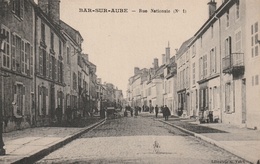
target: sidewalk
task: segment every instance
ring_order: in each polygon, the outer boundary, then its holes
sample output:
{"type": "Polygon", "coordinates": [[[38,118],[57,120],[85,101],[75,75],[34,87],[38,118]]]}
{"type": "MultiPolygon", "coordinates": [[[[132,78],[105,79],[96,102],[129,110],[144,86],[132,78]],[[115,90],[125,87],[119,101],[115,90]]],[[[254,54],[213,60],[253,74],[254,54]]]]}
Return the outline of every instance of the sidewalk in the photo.
{"type": "Polygon", "coordinates": [[[0,163],[32,163],[44,156],[59,148],[80,136],[80,135],[104,122],[104,119],[96,119],[89,122],[88,126],[84,127],[47,127],[31,128],[7,133],[3,133],[3,138],[5,145],[6,155],[0,157],[0,163]]]}
{"type": "MultiPolygon", "coordinates": [[[[241,128],[236,126],[220,123],[210,123],[200,124],[197,120],[197,122],[193,119],[179,118],[175,116],[171,117],[168,121],[164,121],[163,117],[159,115],[158,121],[160,121],[175,127],[189,134],[206,141],[221,148],[250,162],[260,164],[260,130],[253,130],[245,128],[241,128]]],[[[154,114],[147,113],[143,116],[149,116],[154,118],[154,114]]]]}

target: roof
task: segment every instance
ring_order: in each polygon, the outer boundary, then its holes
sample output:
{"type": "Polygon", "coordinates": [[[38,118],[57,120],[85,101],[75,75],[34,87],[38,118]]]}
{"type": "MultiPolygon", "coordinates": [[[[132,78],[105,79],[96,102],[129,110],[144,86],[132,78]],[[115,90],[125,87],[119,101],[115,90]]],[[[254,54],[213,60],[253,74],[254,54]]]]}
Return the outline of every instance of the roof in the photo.
{"type": "Polygon", "coordinates": [[[190,43],[191,44],[193,44],[196,40],[199,37],[204,34],[204,33],[215,21],[227,11],[226,9],[231,7],[233,4],[237,2],[237,0],[225,0],[221,5],[209,18],[201,27],[195,34],[194,36],[195,36],[190,43]]]}
{"type": "Polygon", "coordinates": [[[183,54],[187,51],[189,43],[191,42],[194,37],[193,37],[189,39],[182,43],[182,44],[179,50],[177,51],[176,56],[177,59],[183,54]]]}
{"type": "Polygon", "coordinates": [[[63,27],[64,32],[65,30],[67,34],[68,32],[68,34],[74,41],[75,42],[77,43],[77,41],[75,37],[76,35],[74,34],[78,34],[80,37],[82,42],[83,42],[83,38],[78,30],[75,29],[66,23],[64,21],[60,20],[60,25],[62,29],[63,27]]]}

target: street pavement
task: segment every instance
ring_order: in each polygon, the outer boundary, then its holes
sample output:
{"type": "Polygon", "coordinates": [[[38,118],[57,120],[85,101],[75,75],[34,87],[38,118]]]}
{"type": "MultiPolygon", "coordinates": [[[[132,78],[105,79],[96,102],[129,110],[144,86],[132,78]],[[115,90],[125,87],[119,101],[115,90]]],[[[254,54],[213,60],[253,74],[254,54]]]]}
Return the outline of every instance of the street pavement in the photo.
{"type": "Polygon", "coordinates": [[[179,129],[160,121],[162,119],[153,119],[151,115],[147,114],[141,116],[133,117],[124,117],[117,119],[112,119],[108,120],[103,124],[85,133],[79,138],[50,154],[36,163],[110,163],[177,163],[175,164],[183,163],[199,163],[203,164],[214,163],[248,163],[248,162],[222,149],[195,137],[179,129]]]}
{"type": "Polygon", "coordinates": [[[32,163],[38,160],[49,153],[59,148],[78,137],[85,132],[105,121],[98,118],[94,118],[86,121],[85,122],[86,127],[46,127],[32,128],[15,131],[7,133],[3,133],[3,138],[5,145],[6,155],[0,157],[0,163],[26,163],[24,164],[32,163]]]}
{"type": "MultiPolygon", "coordinates": [[[[250,162],[259,164],[260,156],[260,130],[254,130],[227,124],[219,123],[209,123],[201,124],[197,121],[193,119],[181,118],[174,116],[170,117],[168,121],[164,121],[161,116],[158,120],[175,127],[181,130],[198,138],[208,142],[236,155],[250,162]]],[[[154,114],[145,114],[144,117],[149,117],[154,119],[154,114]]]]}

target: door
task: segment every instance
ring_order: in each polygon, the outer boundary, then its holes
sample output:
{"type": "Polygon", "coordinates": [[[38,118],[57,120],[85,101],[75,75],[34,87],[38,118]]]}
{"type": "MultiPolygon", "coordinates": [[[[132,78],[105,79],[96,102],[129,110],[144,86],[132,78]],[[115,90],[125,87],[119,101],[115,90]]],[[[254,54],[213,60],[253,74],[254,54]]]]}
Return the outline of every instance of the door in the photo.
{"type": "Polygon", "coordinates": [[[246,79],[242,79],[242,96],[241,99],[242,97],[241,103],[242,101],[242,123],[246,123],[246,79]]]}

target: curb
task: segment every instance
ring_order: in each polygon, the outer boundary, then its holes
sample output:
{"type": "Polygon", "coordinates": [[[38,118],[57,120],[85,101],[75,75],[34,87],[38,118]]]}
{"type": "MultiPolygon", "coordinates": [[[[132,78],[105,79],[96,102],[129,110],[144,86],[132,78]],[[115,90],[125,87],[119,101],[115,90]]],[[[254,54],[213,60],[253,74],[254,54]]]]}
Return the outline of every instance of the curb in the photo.
{"type": "Polygon", "coordinates": [[[249,162],[253,163],[260,164],[260,160],[258,158],[248,155],[247,155],[244,153],[235,149],[235,148],[230,147],[217,141],[202,135],[188,130],[176,125],[170,123],[162,120],[157,120],[159,121],[166,124],[176,128],[197,138],[205,141],[209,143],[225,150],[232,154],[233,154],[249,162]]]}
{"type": "Polygon", "coordinates": [[[80,136],[84,133],[102,124],[107,120],[105,119],[103,119],[98,122],[88,126],[86,128],[79,131],[71,136],[67,137],[66,137],[60,141],[49,146],[43,149],[36,152],[35,153],[17,160],[11,163],[14,164],[27,164],[34,163],[39,160],[43,158],[43,157],[60,148],[65,145],[74,140],[80,136]]]}

